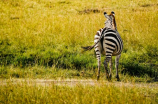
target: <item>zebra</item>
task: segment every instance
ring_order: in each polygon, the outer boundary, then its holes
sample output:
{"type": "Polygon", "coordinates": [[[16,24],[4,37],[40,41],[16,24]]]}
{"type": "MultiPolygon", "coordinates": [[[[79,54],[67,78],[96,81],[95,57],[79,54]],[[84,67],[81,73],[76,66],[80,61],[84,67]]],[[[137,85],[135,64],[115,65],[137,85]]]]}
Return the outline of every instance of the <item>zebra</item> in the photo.
{"type": "Polygon", "coordinates": [[[105,27],[101,29],[98,31],[97,32],[95,36],[94,42],[95,44],[91,46],[83,47],[81,47],[85,50],[84,51],[90,50],[94,48],[95,48],[95,51],[98,62],[98,67],[97,80],[99,80],[100,74],[101,58],[101,54],[105,55],[106,56],[104,61],[104,65],[106,73],[106,76],[108,80],[111,80],[112,74],[111,69],[112,71],[112,56],[116,56],[115,60],[116,76],[118,82],[120,80],[118,72],[119,58],[120,60],[121,53],[123,49],[123,42],[117,30],[117,28],[115,18],[115,13],[113,11],[108,15],[105,11],[104,14],[105,18],[107,18],[107,20],[105,22],[105,27]],[[110,70],[108,70],[108,62],[109,64],[110,70]]]}

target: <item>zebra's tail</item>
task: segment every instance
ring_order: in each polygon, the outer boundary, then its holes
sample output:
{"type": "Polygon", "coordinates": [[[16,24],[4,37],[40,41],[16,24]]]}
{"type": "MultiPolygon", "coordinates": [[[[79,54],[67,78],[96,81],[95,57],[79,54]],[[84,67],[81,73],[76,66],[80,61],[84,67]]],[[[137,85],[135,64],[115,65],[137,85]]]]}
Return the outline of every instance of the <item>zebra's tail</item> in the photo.
{"type": "Polygon", "coordinates": [[[94,45],[90,46],[82,47],[82,46],[80,47],[84,50],[81,52],[89,51],[87,50],[92,50],[95,46],[95,45],[99,43],[103,37],[101,36],[100,38],[94,45]]]}
{"type": "Polygon", "coordinates": [[[82,46],[80,47],[84,50],[81,52],[89,51],[87,50],[92,50],[93,49],[95,45],[91,46],[89,46],[83,47],[82,46]]]}
{"type": "Polygon", "coordinates": [[[94,45],[90,46],[82,47],[81,45],[81,48],[85,49],[81,52],[89,51],[87,50],[92,50],[95,46],[97,44],[101,41],[102,38],[103,40],[104,35],[102,34],[106,29],[107,31],[107,28],[103,28],[98,31],[97,32],[97,36],[99,33],[100,38],[99,39],[94,45]]]}

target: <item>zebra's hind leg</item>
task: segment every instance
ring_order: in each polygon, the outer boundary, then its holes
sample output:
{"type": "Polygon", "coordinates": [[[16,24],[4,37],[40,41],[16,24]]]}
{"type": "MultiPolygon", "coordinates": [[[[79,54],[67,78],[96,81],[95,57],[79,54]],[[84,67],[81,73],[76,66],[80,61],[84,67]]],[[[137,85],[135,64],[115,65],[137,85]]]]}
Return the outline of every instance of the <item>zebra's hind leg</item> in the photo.
{"type": "Polygon", "coordinates": [[[101,59],[101,43],[99,42],[95,47],[96,59],[97,57],[98,63],[98,68],[97,79],[98,81],[100,77],[100,73],[101,59]]]}
{"type": "Polygon", "coordinates": [[[97,76],[97,80],[99,80],[100,76],[100,72],[101,60],[101,55],[100,51],[96,51],[96,55],[98,62],[98,71],[97,76]]]}
{"type": "Polygon", "coordinates": [[[112,56],[109,61],[110,61],[109,64],[110,71],[109,73],[109,77],[111,80],[112,76],[112,56]]]}
{"type": "Polygon", "coordinates": [[[106,73],[106,76],[108,80],[110,80],[108,68],[108,63],[111,57],[106,57],[104,61],[104,65],[106,73]]]}
{"type": "Polygon", "coordinates": [[[98,60],[98,69],[97,80],[99,80],[100,76],[100,70],[101,62],[99,58],[98,60]]]}
{"type": "Polygon", "coordinates": [[[117,55],[115,59],[115,62],[116,74],[117,81],[121,81],[120,80],[118,72],[118,69],[119,61],[121,54],[119,55],[117,55]]]}

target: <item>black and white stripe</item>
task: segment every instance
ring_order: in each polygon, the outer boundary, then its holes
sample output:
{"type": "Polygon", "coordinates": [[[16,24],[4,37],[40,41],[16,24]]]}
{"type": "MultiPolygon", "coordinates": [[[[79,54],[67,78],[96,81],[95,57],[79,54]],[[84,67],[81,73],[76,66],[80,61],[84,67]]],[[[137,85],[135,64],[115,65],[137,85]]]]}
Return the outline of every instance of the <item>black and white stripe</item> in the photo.
{"type": "Polygon", "coordinates": [[[92,46],[85,47],[81,47],[84,48],[86,50],[92,50],[90,49],[95,48],[96,56],[98,60],[98,74],[97,79],[99,79],[100,74],[101,58],[101,54],[105,55],[106,56],[105,58],[104,65],[106,72],[107,77],[109,80],[112,76],[111,69],[112,71],[112,56],[116,56],[115,62],[116,72],[116,77],[118,81],[119,79],[118,70],[119,58],[120,58],[123,47],[123,42],[117,30],[116,23],[115,19],[114,12],[111,12],[110,16],[109,14],[108,16],[105,12],[104,14],[107,19],[107,21],[105,23],[105,28],[103,28],[98,31],[97,32],[95,36],[94,43],[96,43],[92,46]],[[110,70],[107,69],[108,64],[110,61],[110,70]]]}

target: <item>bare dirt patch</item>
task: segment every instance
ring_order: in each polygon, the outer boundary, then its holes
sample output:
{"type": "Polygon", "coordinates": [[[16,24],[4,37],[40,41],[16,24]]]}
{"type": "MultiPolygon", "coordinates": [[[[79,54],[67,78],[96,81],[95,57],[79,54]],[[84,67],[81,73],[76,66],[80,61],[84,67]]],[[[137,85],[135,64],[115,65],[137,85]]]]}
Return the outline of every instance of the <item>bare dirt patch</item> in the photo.
{"type": "Polygon", "coordinates": [[[68,86],[72,87],[78,85],[88,86],[87,85],[93,86],[97,86],[108,85],[120,87],[143,87],[154,88],[158,88],[158,83],[135,83],[127,82],[129,83],[122,82],[112,81],[114,82],[109,82],[104,80],[100,81],[98,81],[90,79],[81,80],[79,79],[68,79],[60,80],[62,79],[57,80],[51,79],[1,79],[0,81],[0,85],[6,85],[11,83],[12,84],[22,84],[24,83],[32,86],[33,85],[48,86],[53,85],[64,86],[68,86]]]}

